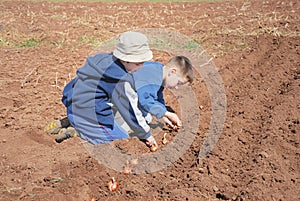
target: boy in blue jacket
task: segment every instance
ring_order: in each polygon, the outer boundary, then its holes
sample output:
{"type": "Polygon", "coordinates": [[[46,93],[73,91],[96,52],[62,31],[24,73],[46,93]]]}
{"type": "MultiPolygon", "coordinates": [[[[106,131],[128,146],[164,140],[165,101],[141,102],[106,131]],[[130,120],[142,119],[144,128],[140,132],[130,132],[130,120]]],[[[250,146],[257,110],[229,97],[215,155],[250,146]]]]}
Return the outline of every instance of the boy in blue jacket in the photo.
{"type": "Polygon", "coordinates": [[[192,65],[190,61],[187,57],[183,56],[175,56],[165,65],[158,62],[145,62],[143,68],[135,72],[133,75],[135,86],[138,95],[139,103],[139,107],[143,114],[143,116],[147,116],[149,113],[159,119],[163,118],[164,122],[168,125],[175,130],[179,129],[182,125],[182,124],[178,116],[174,113],[167,110],[164,99],[163,92],[164,88],[175,89],[184,84],[193,82],[193,69],[192,65]]]}
{"type": "MultiPolygon", "coordinates": [[[[77,76],[66,85],[63,91],[62,103],[67,107],[67,118],[62,120],[57,120],[52,122],[46,126],[45,131],[52,133],[56,133],[62,128],[70,126],[75,129],[61,129],[62,136],[71,137],[77,134],[83,139],[88,141],[93,144],[107,143],[119,139],[128,138],[129,136],[115,121],[113,107],[115,107],[129,126],[133,131],[135,136],[144,141],[151,144],[157,144],[150,132],[150,128],[138,106],[138,97],[134,89],[134,81],[132,73],[142,68],[145,61],[151,60],[153,56],[148,44],[148,40],[146,36],[138,32],[126,32],[120,35],[116,49],[111,53],[106,53],[98,54],[92,57],[88,57],[85,64],[77,70],[77,76]]],[[[57,138],[56,141],[60,143],[63,139],[57,138]]]]}
{"type": "MultiPolygon", "coordinates": [[[[133,76],[135,85],[135,89],[138,95],[138,99],[139,108],[142,112],[148,123],[150,123],[152,119],[152,115],[159,119],[163,119],[164,123],[175,130],[178,130],[182,125],[180,118],[178,117],[176,113],[167,110],[165,104],[163,92],[165,88],[172,89],[177,89],[178,87],[187,83],[193,83],[193,67],[190,61],[187,57],[183,56],[175,56],[170,59],[166,65],[159,62],[145,62],[144,67],[133,73],[133,76]]],[[[129,128],[123,120],[119,120],[119,124],[127,130],[131,130],[129,128]]],[[[146,141],[147,146],[151,146],[151,144],[146,141]]]]}

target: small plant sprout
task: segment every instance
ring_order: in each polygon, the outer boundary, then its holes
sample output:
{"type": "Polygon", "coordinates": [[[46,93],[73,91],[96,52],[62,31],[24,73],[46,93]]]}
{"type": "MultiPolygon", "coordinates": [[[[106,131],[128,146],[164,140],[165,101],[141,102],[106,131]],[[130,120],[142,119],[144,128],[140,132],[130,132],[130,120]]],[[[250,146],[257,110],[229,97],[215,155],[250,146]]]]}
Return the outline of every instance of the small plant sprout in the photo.
{"type": "Polygon", "coordinates": [[[128,161],[127,161],[123,169],[123,174],[127,175],[131,173],[131,169],[128,161]]]}
{"type": "Polygon", "coordinates": [[[168,143],[169,142],[166,137],[167,133],[164,133],[162,141],[162,145],[163,143],[164,145],[168,143]]]}
{"type": "Polygon", "coordinates": [[[119,185],[118,184],[118,183],[113,176],[109,182],[108,182],[107,186],[109,191],[113,192],[117,190],[119,185]]]}

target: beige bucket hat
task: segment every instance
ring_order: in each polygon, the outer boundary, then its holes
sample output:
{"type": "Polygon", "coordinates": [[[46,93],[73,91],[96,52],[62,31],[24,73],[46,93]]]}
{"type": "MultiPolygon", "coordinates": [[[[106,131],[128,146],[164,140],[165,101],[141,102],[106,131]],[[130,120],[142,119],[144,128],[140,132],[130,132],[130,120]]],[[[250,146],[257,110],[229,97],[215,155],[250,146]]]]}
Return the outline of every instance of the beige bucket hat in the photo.
{"type": "Polygon", "coordinates": [[[143,62],[151,60],[153,57],[152,51],[151,51],[149,46],[147,37],[143,34],[138,32],[133,32],[129,31],[124,33],[119,36],[119,40],[116,48],[113,52],[113,55],[119,59],[124,61],[131,62],[143,62]]]}

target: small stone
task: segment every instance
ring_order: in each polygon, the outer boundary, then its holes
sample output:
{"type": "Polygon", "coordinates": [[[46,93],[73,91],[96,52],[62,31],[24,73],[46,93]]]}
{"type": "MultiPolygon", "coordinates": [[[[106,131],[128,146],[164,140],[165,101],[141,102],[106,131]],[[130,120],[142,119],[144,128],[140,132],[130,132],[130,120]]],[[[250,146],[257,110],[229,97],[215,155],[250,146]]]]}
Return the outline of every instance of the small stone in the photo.
{"type": "Polygon", "coordinates": [[[216,192],[220,190],[215,186],[212,187],[212,188],[214,192],[216,192]]]}
{"type": "Polygon", "coordinates": [[[269,155],[265,152],[263,151],[259,153],[259,157],[260,156],[263,158],[268,158],[269,155]]]}
{"type": "Polygon", "coordinates": [[[204,173],[204,171],[205,173],[204,168],[199,168],[199,173],[204,173]]]}

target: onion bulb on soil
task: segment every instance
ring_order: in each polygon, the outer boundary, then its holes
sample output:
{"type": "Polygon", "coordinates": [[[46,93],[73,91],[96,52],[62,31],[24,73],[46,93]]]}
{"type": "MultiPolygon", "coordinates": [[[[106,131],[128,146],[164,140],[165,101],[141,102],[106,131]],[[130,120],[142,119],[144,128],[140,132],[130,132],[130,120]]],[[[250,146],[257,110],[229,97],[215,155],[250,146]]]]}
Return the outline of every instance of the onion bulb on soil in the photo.
{"type": "Polygon", "coordinates": [[[157,145],[153,144],[152,144],[150,148],[150,151],[153,152],[157,151],[158,147],[157,145]]]}
{"type": "Polygon", "coordinates": [[[117,190],[118,188],[118,183],[113,176],[109,182],[108,182],[107,186],[109,191],[113,192],[117,190]]]}

